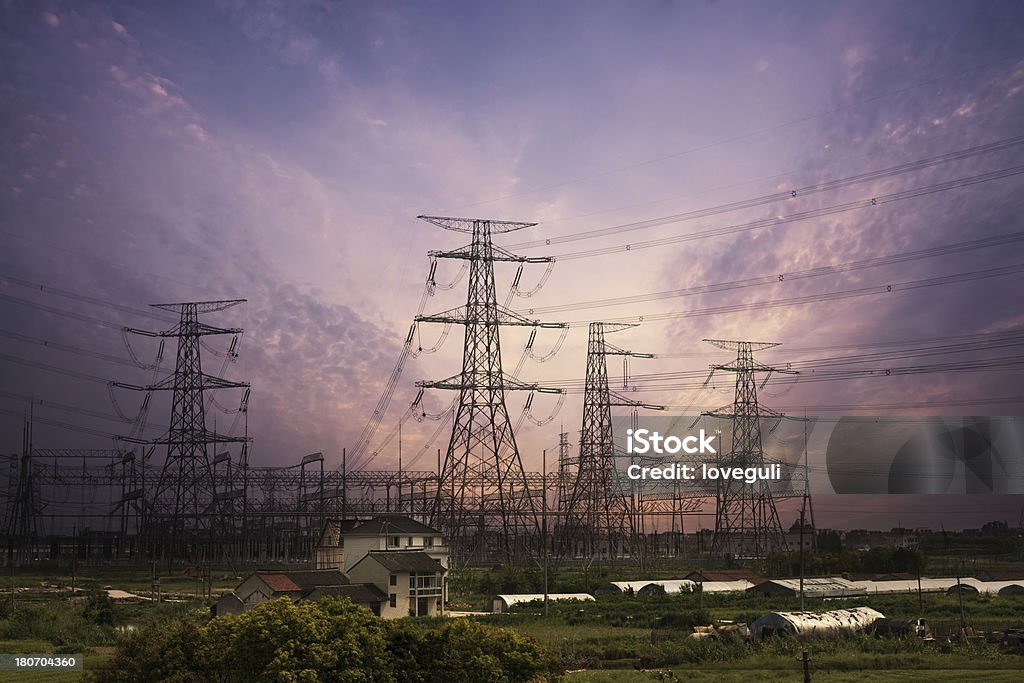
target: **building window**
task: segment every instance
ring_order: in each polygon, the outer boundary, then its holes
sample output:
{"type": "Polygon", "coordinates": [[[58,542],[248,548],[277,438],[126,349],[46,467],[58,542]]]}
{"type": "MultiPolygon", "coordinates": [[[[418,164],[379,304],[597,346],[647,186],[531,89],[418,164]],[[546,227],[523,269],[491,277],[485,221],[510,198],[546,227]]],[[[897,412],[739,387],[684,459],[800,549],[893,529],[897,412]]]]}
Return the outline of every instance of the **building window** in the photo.
{"type": "Polygon", "coordinates": [[[428,537],[425,537],[424,542],[425,547],[433,547],[434,543],[434,537],[430,536],[426,536],[428,537]]]}
{"type": "Polygon", "coordinates": [[[398,547],[400,543],[400,540],[398,536],[394,536],[390,537],[390,545],[394,547],[398,547]]]}
{"type": "Polygon", "coordinates": [[[397,576],[393,574],[392,573],[389,577],[389,583],[392,587],[397,585],[397,576]]]}
{"type": "Polygon", "coordinates": [[[408,546],[411,547],[414,545],[414,540],[412,536],[409,536],[408,539],[408,546]]]}
{"type": "Polygon", "coordinates": [[[391,608],[395,608],[397,605],[397,595],[395,594],[390,594],[389,597],[389,604],[391,608]]]}

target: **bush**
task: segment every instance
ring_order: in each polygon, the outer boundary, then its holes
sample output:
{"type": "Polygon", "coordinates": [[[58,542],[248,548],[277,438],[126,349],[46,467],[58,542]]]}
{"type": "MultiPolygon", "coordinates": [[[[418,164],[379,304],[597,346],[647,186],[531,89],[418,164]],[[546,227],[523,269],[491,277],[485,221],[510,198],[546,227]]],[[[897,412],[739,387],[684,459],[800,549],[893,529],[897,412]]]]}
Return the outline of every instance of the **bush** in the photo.
{"type": "Polygon", "coordinates": [[[88,679],[98,683],[219,681],[225,683],[260,681],[326,681],[372,683],[416,683],[446,680],[521,683],[544,680],[561,672],[557,662],[534,641],[514,631],[463,620],[438,619],[385,622],[345,599],[326,599],[316,603],[295,604],[284,598],[242,613],[215,618],[204,624],[192,617],[178,617],[168,622],[148,624],[123,638],[114,657],[88,679]]]}
{"type": "Polygon", "coordinates": [[[488,683],[492,682],[525,683],[529,681],[547,680],[561,673],[561,667],[538,643],[512,629],[489,626],[465,619],[446,621],[436,626],[425,628],[420,624],[412,621],[397,622],[393,627],[390,638],[392,654],[396,663],[396,680],[402,683],[424,683],[428,681],[451,680],[469,683],[488,683]]]}
{"type": "Polygon", "coordinates": [[[82,613],[85,619],[97,625],[111,625],[115,623],[116,617],[115,605],[113,601],[105,591],[93,590],[89,594],[82,613]]]}

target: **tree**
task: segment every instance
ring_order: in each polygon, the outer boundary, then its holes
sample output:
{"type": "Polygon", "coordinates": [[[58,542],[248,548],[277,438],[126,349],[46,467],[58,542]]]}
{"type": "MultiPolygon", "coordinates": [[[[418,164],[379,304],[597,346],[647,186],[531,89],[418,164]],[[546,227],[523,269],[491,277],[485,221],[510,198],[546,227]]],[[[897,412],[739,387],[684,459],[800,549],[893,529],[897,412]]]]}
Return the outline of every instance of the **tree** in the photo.
{"type": "Polygon", "coordinates": [[[401,683],[422,683],[446,680],[470,683],[525,683],[529,681],[543,681],[561,674],[561,666],[537,642],[511,629],[490,626],[466,619],[444,621],[436,626],[425,626],[412,621],[401,621],[393,624],[390,639],[392,655],[399,665],[395,668],[397,680],[401,683]]]}
{"type": "Polygon", "coordinates": [[[294,604],[287,598],[269,602],[240,614],[217,617],[204,624],[192,617],[148,625],[124,638],[109,664],[86,677],[95,683],[208,683],[306,683],[323,682],[338,683],[424,683],[438,681],[527,683],[546,680],[561,673],[560,665],[535,641],[511,630],[459,619],[383,621],[365,609],[352,604],[347,598],[326,598],[318,602],[294,604]]]}

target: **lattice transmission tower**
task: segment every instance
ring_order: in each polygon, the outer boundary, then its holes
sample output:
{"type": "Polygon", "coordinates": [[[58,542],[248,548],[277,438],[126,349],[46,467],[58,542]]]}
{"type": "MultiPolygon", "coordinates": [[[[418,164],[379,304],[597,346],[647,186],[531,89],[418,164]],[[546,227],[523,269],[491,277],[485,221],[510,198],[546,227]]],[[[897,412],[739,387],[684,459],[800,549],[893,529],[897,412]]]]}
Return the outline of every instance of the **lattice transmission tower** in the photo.
{"type": "Polygon", "coordinates": [[[229,354],[233,354],[238,336],[244,331],[240,328],[223,328],[211,326],[199,320],[200,315],[222,311],[240,304],[246,300],[221,300],[215,301],[157,304],[152,307],[180,313],[180,322],[170,330],[156,332],[127,328],[127,332],[149,337],[177,338],[177,352],[174,374],[147,387],[115,382],[115,386],[141,391],[171,391],[172,395],[169,430],[163,437],[153,440],[123,438],[132,443],[166,445],[166,457],[154,491],[146,495],[148,505],[143,521],[143,536],[153,559],[198,561],[208,561],[211,555],[214,526],[219,523],[219,505],[210,453],[211,446],[216,444],[247,443],[248,438],[222,434],[207,428],[205,392],[224,389],[249,388],[249,383],[232,381],[204,373],[201,360],[201,341],[204,336],[235,334],[229,354]]]}
{"type": "Polygon", "coordinates": [[[482,559],[500,550],[512,557],[531,550],[530,544],[539,534],[536,491],[530,491],[505,401],[506,390],[530,390],[553,394],[561,391],[519,381],[502,374],[500,326],[509,325],[564,329],[565,323],[543,323],[523,317],[497,304],[494,274],[494,262],[550,263],[551,257],[528,258],[515,255],[491,243],[493,234],[509,232],[536,225],[532,223],[428,216],[417,217],[445,229],[472,235],[471,244],[451,251],[430,252],[430,257],[463,260],[470,264],[467,305],[438,314],[417,316],[415,321],[461,324],[465,330],[462,372],[445,380],[417,382],[420,388],[438,388],[460,391],[451,436],[439,477],[431,522],[447,535],[457,560],[482,559]]]}
{"type": "Polygon", "coordinates": [[[639,529],[636,507],[631,493],[623,484],[617,468],[612,423],[612,406],[625,406],[659,410],[661,406],[650,405],[629,399],[610,390],[607,362],[608,356],[622,356],[626,363],[628,358],[654,358],[652,354],[636,353],[609,344],[605,339],[606,334],[630,328],[637,325],[591,322],[589,326],[587,359],[582,426],[574,482],[563,517],[566,521],[564,528],[563,551],[575,556],[612,558],[625,557],[636,549],[635,539],[639,529]]]}
{"type": "MultiPolygon", "coordinates": [[[[703,415],[729,418],[732,422],[731,450],[726,454],[719,450],[715,465],[724,468],[763,468],[773,463],[765,455],[762,443],[761,419],[766,417],[780,419],[784,415],[760,405],[757,398],[757,373],[772,374],[797,374],[792,370],[768,366],[754,359],[753,353],[777,346],[777,343],[704,339],[709,343],[721,349],[737,351],[736,362],[711,366],[712,370],[736,373],[734,403],[703,415]]],[[[764,557],[773,550],[786,549],[786,540],[776,507],[774,495],[767,480],[760,479],[751,485],[744,480],[718,479],[716,490],[716,519],[711,553],[736,557],[764,557]]]]}
{"type": "Polygon", "coordinates": [[[30,564],[34,558],[38,535],[37,516],[39,512],[36,499],[36,486],[33,480],[33,419],[29,415],[25,420],[23,428],[23,444],[16,490],[6,523],[5,535],[7,539],[7,562],[9,566],[30,564]]]}

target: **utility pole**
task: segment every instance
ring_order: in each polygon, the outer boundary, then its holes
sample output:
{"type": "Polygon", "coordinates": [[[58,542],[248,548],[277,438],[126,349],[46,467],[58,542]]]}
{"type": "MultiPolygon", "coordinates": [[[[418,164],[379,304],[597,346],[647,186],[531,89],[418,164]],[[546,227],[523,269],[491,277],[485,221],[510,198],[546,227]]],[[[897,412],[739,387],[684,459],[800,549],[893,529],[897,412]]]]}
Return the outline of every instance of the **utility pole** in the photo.
{"type": "Polygon", "coordinates": [[[466,558],[476,555],[483,557],[500,550],[509,558],[517,556],[516,544],[538,534],[537,510],[527,480],[505,401],[505,391],[516,390],[562,393],[560,389],[547,389],[504,376],[501,363],[500,326],[507,325],[541,328],[566,328],[565,323],[543,323],[531,320],[498,305],[495,291],[494,262],[552,263],[551,257],[519,257],[493,244],[491,235],[516,231],[536,224],[532,223],[429,216],[418,217],[447,230],[471,235],[470,245],[446,252],[430,252],[430,257],[469,261],[469,280],[466,306],[433,315],[418,315],[415,323],[430,322],[461,325],[465,328],[462,373],[440,381],[418,381],[419,388],[439,388],[459,391],[451,437],[440,474],[432,521],[449,538],[453,551],[466,558]]]}

